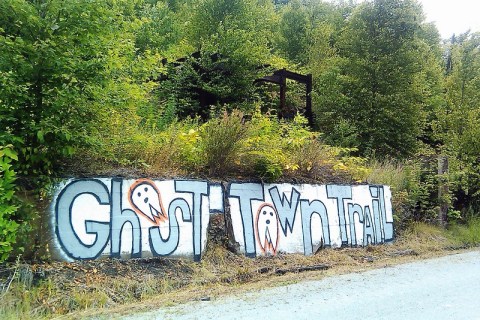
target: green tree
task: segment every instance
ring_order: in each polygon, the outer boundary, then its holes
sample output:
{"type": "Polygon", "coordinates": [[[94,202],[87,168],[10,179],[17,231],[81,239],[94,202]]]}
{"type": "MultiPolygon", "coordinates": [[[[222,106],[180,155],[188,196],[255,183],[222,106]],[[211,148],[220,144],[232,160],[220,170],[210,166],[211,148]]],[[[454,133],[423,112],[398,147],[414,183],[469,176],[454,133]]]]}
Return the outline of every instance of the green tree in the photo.
{"type": "Polygon", "coordinates": [[[480,33],[467,33],[452,38],[451,42],[447,44],[446,50],[445,83],[445,107],[439,110],[436,132],[439,140],[443,141],[444,152],[449,155],[451,176],[456,186],[457,206],[461,209],[473,209],[478,212],[480,208],[480,79],[480,33]]]}
{"type": "Polygon", "coordinates": [[[191,52],[185,52],[185,56],[176,58],[178,63],[173,61],[169,67],[167,76],[168,80],[161,83],[159,88],[161,100],[165,109],[173,109],[174,113],[181,117],[200,115],[204,118],[208,118],[210,111],[210,105],[214,105],[212,111],[217,111],[226,104],[231,108],[235,107],[243,109],[252,107],[244,103],[255,93],[254,80],[263,72],[260,67],[266,64],[277,64],[271,53],[272,24],[275,16],[272,2],[264,0],[238,0],[232,1],[200,0],[195,2],[188,9],[192,15],[185,14],[186,6],[177,14],[185,19],[183,39],[191,46],[191,52]]]}
{"type": "MultiPolygon", "coordinates": [[[[343,27],[345,18],[353,8],[353,5],[344,3],[334,5],[326,2],[295,0],[280,8],[277,36],[275,44],[275,49],[279,50],[289,61],[304,66],[312,59],[310,51],[315,48],[316,35],[320,30],[324,28],[328,29],[333,28],[337,32],[343,27]]],[[[335,34],[332,34],[332,41],[335,34]]]]}
{"type": "MultiPolygon", "coordinates": [[[[317,93],[317,108],[320,128],[328,133],[334,133],[331,138],[341,136],[345,133],[357,141],[360,150],[363,154],[388,155],[398,157],[410,156],[417,146],[417,139],[422,133],[426,120],[425,106],[433,101],[421,90],[426,87],[423,83],[429,76],[425,59],[429,55],[430,45],[422,36],[423,14],[418,3],[411,0],[404,1],[396,0],[376,0],[361,4],[353,12],[340,36],[334,45],[338,57],[333,65],[324,72],[333,76],[320,76],[325,82],[319,86],[324,90],[317,93]],[[335,99],[331,99],[330,89],[340,90],[335,99]]],[[[430,39],[431,44],[436,41],[430,39]]]]}
{"type": "Polygon", "coordinates": [[[142,6],[142,2],[116,1],[57,0],[37,1],[5,0],[0,3],[0,125],[10,136],[20,138],[12,142],[19,154],[19,161],[14,164],[20,175],[33,179],[51,174],[62,160],[73,153],[75,148],[93,143],[98,144],[98,139],[118,128],[117,118],[132,122],[132,126],[137,121],[136,110],[151,102],[147,99],[153,85],[145,81],[159,68],[156,54],[136,56],[135,35],[142,23],[134,15],[142,6]]]}
{"type": "Polygon", "coordinates": [[[0,90],[0,125],[12,136],[21,138],[22,144],[15,143],[19,154],[18,170],[21,175],[36,175],[52,173],[56,160],[72,153],[72,144],[82,143],[87,135],[89,123],[88,119],[95,119],[95,112],[88,101],[93,99],[95,87],[100,85],[105,78],[102,77],[108,51],[111,47],[114,31],[115,13],[106,2],[98,1],[33,1],[5,0],[0,3],[0,76],[2,83],[0,90]]]}
{"type": "Polygon", "coordinates": [[[156,72],[159,59],[156,54],[137,54],[134,33],[141,24],[135,15],[141,2],[122,1],[52,0],[38,1],[6,0],[0,2],[0,128],[0,236],[0,258],[10,251],[9,245],[15,241],[16,233],[29,231],[27,219],[35,215],[27,204],[17,203],[13,192],[21,188],[32,189],[41,193],[51,177],[58,173],[59,165],[81,147],[89,146],[89,154],[100,155],[104,160],[113,154],[112,149],[131,149],[117,142],[133,138],[140,121],[137,112],[151,103],[149,95],[153,86],[148,80],[156,72]]]}
{"type": "Polygon", "coordinates": [[[138,11],[137,13],[140,25],[135,32],[135,44],[141,54],[147,50],[161,52],[165,53],[174,45],[180,41],[181,33],[179,24],[177,19],[178,15],[170,8],[172,7],[176,8],[175,4],[169,5],[167,2],[159,1],[153,4],[149,3],[144,3],[138,11]]]}
{"type": "Polygon", "coordinates": [[[307,9],[298,1],[293,1],[283,8],[279,25],[279,38],[277,46],[290,61],[297,63],[305,63],[307,60],[310,35],[310,27],[307,9]]]}

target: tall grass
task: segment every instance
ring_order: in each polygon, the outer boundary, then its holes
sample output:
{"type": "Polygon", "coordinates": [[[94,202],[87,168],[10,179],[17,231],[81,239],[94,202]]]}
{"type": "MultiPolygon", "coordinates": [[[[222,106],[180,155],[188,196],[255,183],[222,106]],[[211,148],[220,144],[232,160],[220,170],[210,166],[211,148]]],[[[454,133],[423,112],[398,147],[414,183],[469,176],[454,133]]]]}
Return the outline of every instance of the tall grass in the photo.
{"type": "Polygon", "coordinates": [[[409,171],[403,164],[396,161],[391,160],[387,159],[381,161],[374,159],[369,162],[368,166],[370,169],[370,173],[368,177],[368,182],[374,184],[382,184],[390,186],[393,190],[398,192],[406,190],[410,183],[410,178],[409,171]]]}
{"type": "Polygon", "coordinates": [[[374,159],[369,162],[368,166],[371,170],[367,180],[370,184],[379,184],[391,186],[393,211],[397,229],[405,230],[412,221],[412,217],[415,204],[415,199],[413,199],[410,187],[412,183],[411,169],[407,168],[404,164],[388,159],[380,161],[374,159]]]}
{"type": "Polygon", "coordinates": [[[449,228],[449,232],[454,241],[459,245],[464,246],[476,246],[480,245],[480,217],[475,217],[469,218],[465,224],[452,224],[449,228]]]}

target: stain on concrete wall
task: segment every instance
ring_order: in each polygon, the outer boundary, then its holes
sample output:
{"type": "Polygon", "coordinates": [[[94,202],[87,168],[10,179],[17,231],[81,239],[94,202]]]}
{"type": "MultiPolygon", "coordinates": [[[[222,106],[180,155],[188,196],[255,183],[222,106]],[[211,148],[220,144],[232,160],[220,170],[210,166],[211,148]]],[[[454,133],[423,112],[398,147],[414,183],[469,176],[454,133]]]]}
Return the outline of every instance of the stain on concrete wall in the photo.
{"type": "Polygon", "coordinates": [[[291,253],[303,253],[309,256],[324,247],[359,246],[389,242],[393,240],[393,220],[390,189],[386,186],[375,186],[361,185],[357,186],[335,185],[308,185],[241,183],[230,183],[228,190],[228,200],[235,239],[239,244],[241,249],[247,256],[254,257],[260,255],[274,255],[280,252],[291,253]]]}
{"type": "Polygon", "coordinates": [[[308,185],[245,183],[229,183],[225,195],[221,184],[191,180],[163,180],[107,178],[69,179],[58,186],[51,205],[51,223],[54,236],[51,245],[54,258],[65,260],[95,259],[101,257],[129,258],[158,256],[169,257],[191,257],[198,262],[207,244],[207,231],[210,214],[226,214],[232,242],[238,243],[240,251],[251,257],[262,255],[274,255],[280,252],[312,254],[324,247],[359,246],[393,241],[393,223],[390,188],[383,186],[308,185]]]}

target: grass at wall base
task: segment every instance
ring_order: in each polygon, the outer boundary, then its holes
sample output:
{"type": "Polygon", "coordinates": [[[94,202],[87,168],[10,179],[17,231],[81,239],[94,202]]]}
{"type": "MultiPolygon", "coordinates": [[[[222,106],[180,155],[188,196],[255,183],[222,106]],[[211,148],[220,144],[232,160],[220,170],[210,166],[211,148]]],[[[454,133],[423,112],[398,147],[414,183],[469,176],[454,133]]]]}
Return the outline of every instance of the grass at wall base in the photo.
{"type": "Polygon", "coordinates": [[[67,263],[56,262],[29,264],[20,259],[15,262],[1,265],[0,276],[2,287],[0,307],[0,319],[29,319],[50,318],[63,315],[72,318],[109,317],[109,315],[145,311],[153,307],[169,306],[193,300],[247,290],[252,290],[310,279],[316,279],[348,272],[359,272],[373,268],[443,255],[479,245],[480,222],[477,218],[466,225],[456,226],[448,230],[422,223],[413,224],[399,235],[393,244],[359,248],[325,249],[312,256],[278,254],[274,257],[248,258],[234,254],[218,243],[209,247],[201,263],[180,260],[162,259],[117,260],[113,259],[67,263]],[[319,271],[299,272],[299,266],[305,267],[326,266],[327,270],[319,271]]]}

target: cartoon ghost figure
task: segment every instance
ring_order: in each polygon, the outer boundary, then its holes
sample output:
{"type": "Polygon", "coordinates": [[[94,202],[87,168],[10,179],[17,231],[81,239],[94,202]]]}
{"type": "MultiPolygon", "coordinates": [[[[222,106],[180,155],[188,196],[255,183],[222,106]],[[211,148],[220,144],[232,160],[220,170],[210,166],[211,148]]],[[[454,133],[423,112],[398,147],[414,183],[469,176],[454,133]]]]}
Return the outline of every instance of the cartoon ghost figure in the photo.
{"type": "Polygon", "coordinates": [[[146,179],[139,179],[130,187],[129,196],[129,202],[137,214],[142,215],[147,218],[153,223],[158,225],[162,222],[168,220],[168,218],[162,204],[160,193],[157,187],[153,181],[146,179]]]}
{"type": "Polygon", "coordinates": [[[279,238],[279,221],[277,212],[271,204],[263,203],[258,210],[256,220],[256,235],[257,241],[261,249],[264,254],[271,253],[269,254],[275,255],[277,250],[279,238]]]}

